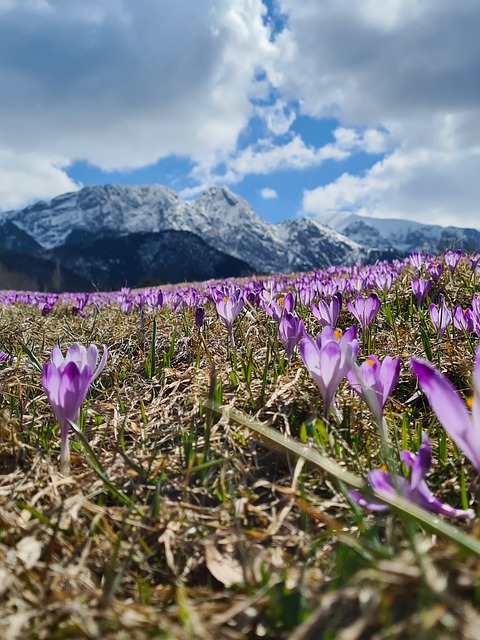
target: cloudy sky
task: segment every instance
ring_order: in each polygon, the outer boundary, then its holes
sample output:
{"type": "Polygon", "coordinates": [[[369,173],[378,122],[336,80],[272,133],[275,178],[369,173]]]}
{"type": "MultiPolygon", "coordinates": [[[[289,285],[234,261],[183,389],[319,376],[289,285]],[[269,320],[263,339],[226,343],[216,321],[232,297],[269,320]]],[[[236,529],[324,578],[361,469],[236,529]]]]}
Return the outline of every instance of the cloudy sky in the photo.
{"type": "Polygon", "coordinates": [[[480,227],[480,2],[473,0],[204,0],[0,0],[0,211],[15,208],[93,183],[163,183],[187,197],[196,197],[211,185],[226,185],[247,199],[261,216],[272,222],[305,214],[316,216],[348,210],[378,217],[398,217],[430,223],[480,227]]]}

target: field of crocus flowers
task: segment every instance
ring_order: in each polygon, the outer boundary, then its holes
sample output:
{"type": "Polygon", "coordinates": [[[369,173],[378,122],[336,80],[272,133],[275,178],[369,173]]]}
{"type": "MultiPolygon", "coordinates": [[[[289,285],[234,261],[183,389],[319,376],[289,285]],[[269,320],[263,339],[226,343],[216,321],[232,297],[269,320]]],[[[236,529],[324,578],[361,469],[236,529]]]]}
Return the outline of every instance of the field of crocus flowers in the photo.
{"type": "Polygon", "coordinates": [[[480,256],[448,251],[438,258],[418,253],[391,264],[331,268],[311,273],[107,293],[58,295],[15,291],[0,291],[0,637],[6,639],[235,639],[255,638],[349,640],[399,638],[480,638],[480,528],[478,524],[480,453],[480,256]]]}

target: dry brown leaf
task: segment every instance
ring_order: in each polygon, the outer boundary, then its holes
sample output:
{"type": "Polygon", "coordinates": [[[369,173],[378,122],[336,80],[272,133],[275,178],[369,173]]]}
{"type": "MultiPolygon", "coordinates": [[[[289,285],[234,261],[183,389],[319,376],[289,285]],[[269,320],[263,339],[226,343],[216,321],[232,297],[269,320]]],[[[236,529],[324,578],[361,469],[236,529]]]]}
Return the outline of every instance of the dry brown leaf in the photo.
{"type": "Polygon", "coordinates": [[[222,554],[212,542],[205,544],[205,561],[208,569],[215,579],[228,588],[235,584],[243,583],[244,579],[244,573],[241,564],[230,555],[222,554]]]}
{"type": "Polygon", "coordinates": [[[16,547],[16,555],[18,559],[22,561],[26,569],[29,570],[33,568],[41,557],[42,549],[42,545],[39,540],[32,536],[27,536],[19,541],[16,547]]]}

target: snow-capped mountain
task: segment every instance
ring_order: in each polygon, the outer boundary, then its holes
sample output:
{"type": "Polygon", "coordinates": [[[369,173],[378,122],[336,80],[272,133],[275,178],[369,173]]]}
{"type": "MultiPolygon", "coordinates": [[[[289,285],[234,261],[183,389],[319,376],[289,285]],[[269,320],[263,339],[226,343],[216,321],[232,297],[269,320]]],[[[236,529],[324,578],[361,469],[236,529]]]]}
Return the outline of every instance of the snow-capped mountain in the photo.
{"type": "Polygon", "coordinates": [[[176,214],[179,207],[179,198],[175,192],[161,185],[111,185],[99,186],[95,185],[83,188],[78,191],[61,195],[48,202],[42,201],[18,211],[8,212],[4,215],[8,220],[30,236],[45,250],[54,249],[86,234],[98,237],[105,236],[119,236],[143,232],[156,232],[168,229],[177,229],[176,214]]]}
{"type": "Polygon", "coordinates": [[[79,191],[62,195],[48,202],[40,202],[20,210],[0,214],[0,249],[44,258],[98,286],[107,287],[120,286],[126,282],[134,287],[149,279],[166,282],[263,273],[298,271],[354,262],[396,257],[414,250],[426,250],[437,253],[451,245],[472,251],[480,249],[480,233],[473,230],[445,228],[398,220],[381,220],[350,215],[338,215],[321,222],[310,218],[298,218],[278,224],[269,224],[260,218],[247,202],[227,188],[211,188],[196,200],[182,200],[175,191],[161,185],[107,185],[85,187],[79,191]]]}
{"type": "Polygon", "coordinates": [[[287,271],[300,271],[316,268],[322,268],[330,265],[356,261],[365,257],[365,253],[359,244],[338,232],[323,225],[315,220],[307,218],[298,218],[275,225],[278,234],[285,246],[285,257],[287,265],[287,271]]]}
{"type": "Polygon", "coordinates": [[[0,237],[0,245],[23,251],[32,251],[60,261],[62,265],[88,279],[101,276],[102,286],[112,286],[123,278],[136,284],[155,271],[160,279],[177,279],[192,278],[223,277],[227,268],[231,275],[243,275],[247,272],[267,273],[324,267],[330,264],[351,262],[365,256],[361,246],[338,233],[313,220],[299,219],[277,225],[269,224],[260,218],[246,201],[226,188],[211,188],[195,201],[182,200],[172,189],[159,185],[106,185],[85,187],[77,192],[62,195],[49,202],[39,202],[22,210],[9,212],[0,217],[5,243],[0,237]],[[176,242],[171,251],[166,250],[165,240],[167,236],[176,242]],[[159,271],[156,265],[167,260],[168,252],[169,264],[159,271]],[[176,267],[171,255],[172,251],[178,254],[176,267]],[[204,265],[218,265],[214,269],[206,270],[204,265]],[[156,262],[148,259],[148,253],[156,256],[156,262]]]}
{"type": "Polygon", "coordinates": [[[407,255],[413,251],[425,251],[436,255],[448,248],[457,249],[471,252],[480,250],[480,232],[474,229],[454,227],[442,227],[438,225],[423,224],[415,221],[396,219],[380,219],[348,213],[340,213],[332,215],[328,215],[322,218],[322,222],[365,247],[372,246],[379,248],[393,248],[407,255]]]}
{"type": "Polygon", "coordinates": [[[79,191],[62,195],[49,202],[39,202],[22,210],[5,214],[7,220],[36,241],[45,250],[53,250],[65,244],[77,242],[86,237],[127,236],[134,233],[156,233],[166,231],[187,231],[200,237],[213,248],[245,261],[256,271],[269,272],[282,268],[285,264],[283,256],[284,246],[273,225],[269,225],[258,217],[248,203],[226,188],[212,188],[196,201],[183,201],[173,190],[161,185],[106,185],[85,187],[79,191]]]}

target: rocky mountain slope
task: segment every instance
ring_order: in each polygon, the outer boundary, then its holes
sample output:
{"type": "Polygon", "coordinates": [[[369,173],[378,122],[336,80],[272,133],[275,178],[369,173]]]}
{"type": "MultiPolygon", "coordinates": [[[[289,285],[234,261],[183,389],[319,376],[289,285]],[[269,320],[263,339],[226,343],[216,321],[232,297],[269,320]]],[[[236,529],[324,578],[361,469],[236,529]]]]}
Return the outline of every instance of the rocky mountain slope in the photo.
{"type": "Polygon", "coordinates": [[[135,287],[144,285],[223,278],[231,276],[248,276],[252,271],[248,264],[232,256],[212,248],[198,236],[187,231],[136,232],[121,236],[111,236],[107,238],[83,235],[75,241],[74,236],[68,242],[50,251],[64,268],[80,274],[99,289],[118,289],[127,284],[135,287]]]}
{"type": "Polygon", "coordinates": [[[243,275],[254,272],[265,273],[317,268],[331,264],[352,262],[367,255],[357,243],[312,220],[300,219],[277,225],[268,224],[257,215],[246,201],[226,188],[210,188],[198,200],[184,201],[172,190],[160,185],[106,185],[85,187],[79,191],[62,195],[49,202],[39,202],[22,210],[9,212],[0,216],[0,245],[58,260],[65,267],[101,287],[119,286],[125,282],[137,287],[146,277],[165,282],[243,275]]]}
{"type": "Polygon", "coordinates": [[[322,222],[365,247],[369,245],[381,248],[393,248],[407,255],[413,251],[422,251],[437,254],[448,248],[455,249],[461,249],[468,252],[478,251],[480,247],[480,232],[474,229],[455,227],[444,227],[437,225],[424,224],[409,220],[393,219],[380,219],[345,213],[322,217],[322,222]]]}
{"type": "MultiPolygon", "coordinates": [[[[40,202],[20,210],[0,214],[0,253],[6,250],[43,259],[97,287],[140,286],[144,281],[175,282],[261,273],[300,271],[340,264],[396,257],[414,250],[426,250],[437,253],[450,246],[471,251],[480,250],[480,233],[475,230],[446,228],[399,220],[381,220],[344,214],[320,220],[298,218],[278,224],[269,224],[260,218],[247,202],[227,188],[211,188],[196,200],[182,200],[175,191],[161,185],[106,185],[85,187],[76,192],[64,194],[48,202],[40,202]]],[[[29,261],[25,260],[25,274],[29,272],[29,261]]]]}

